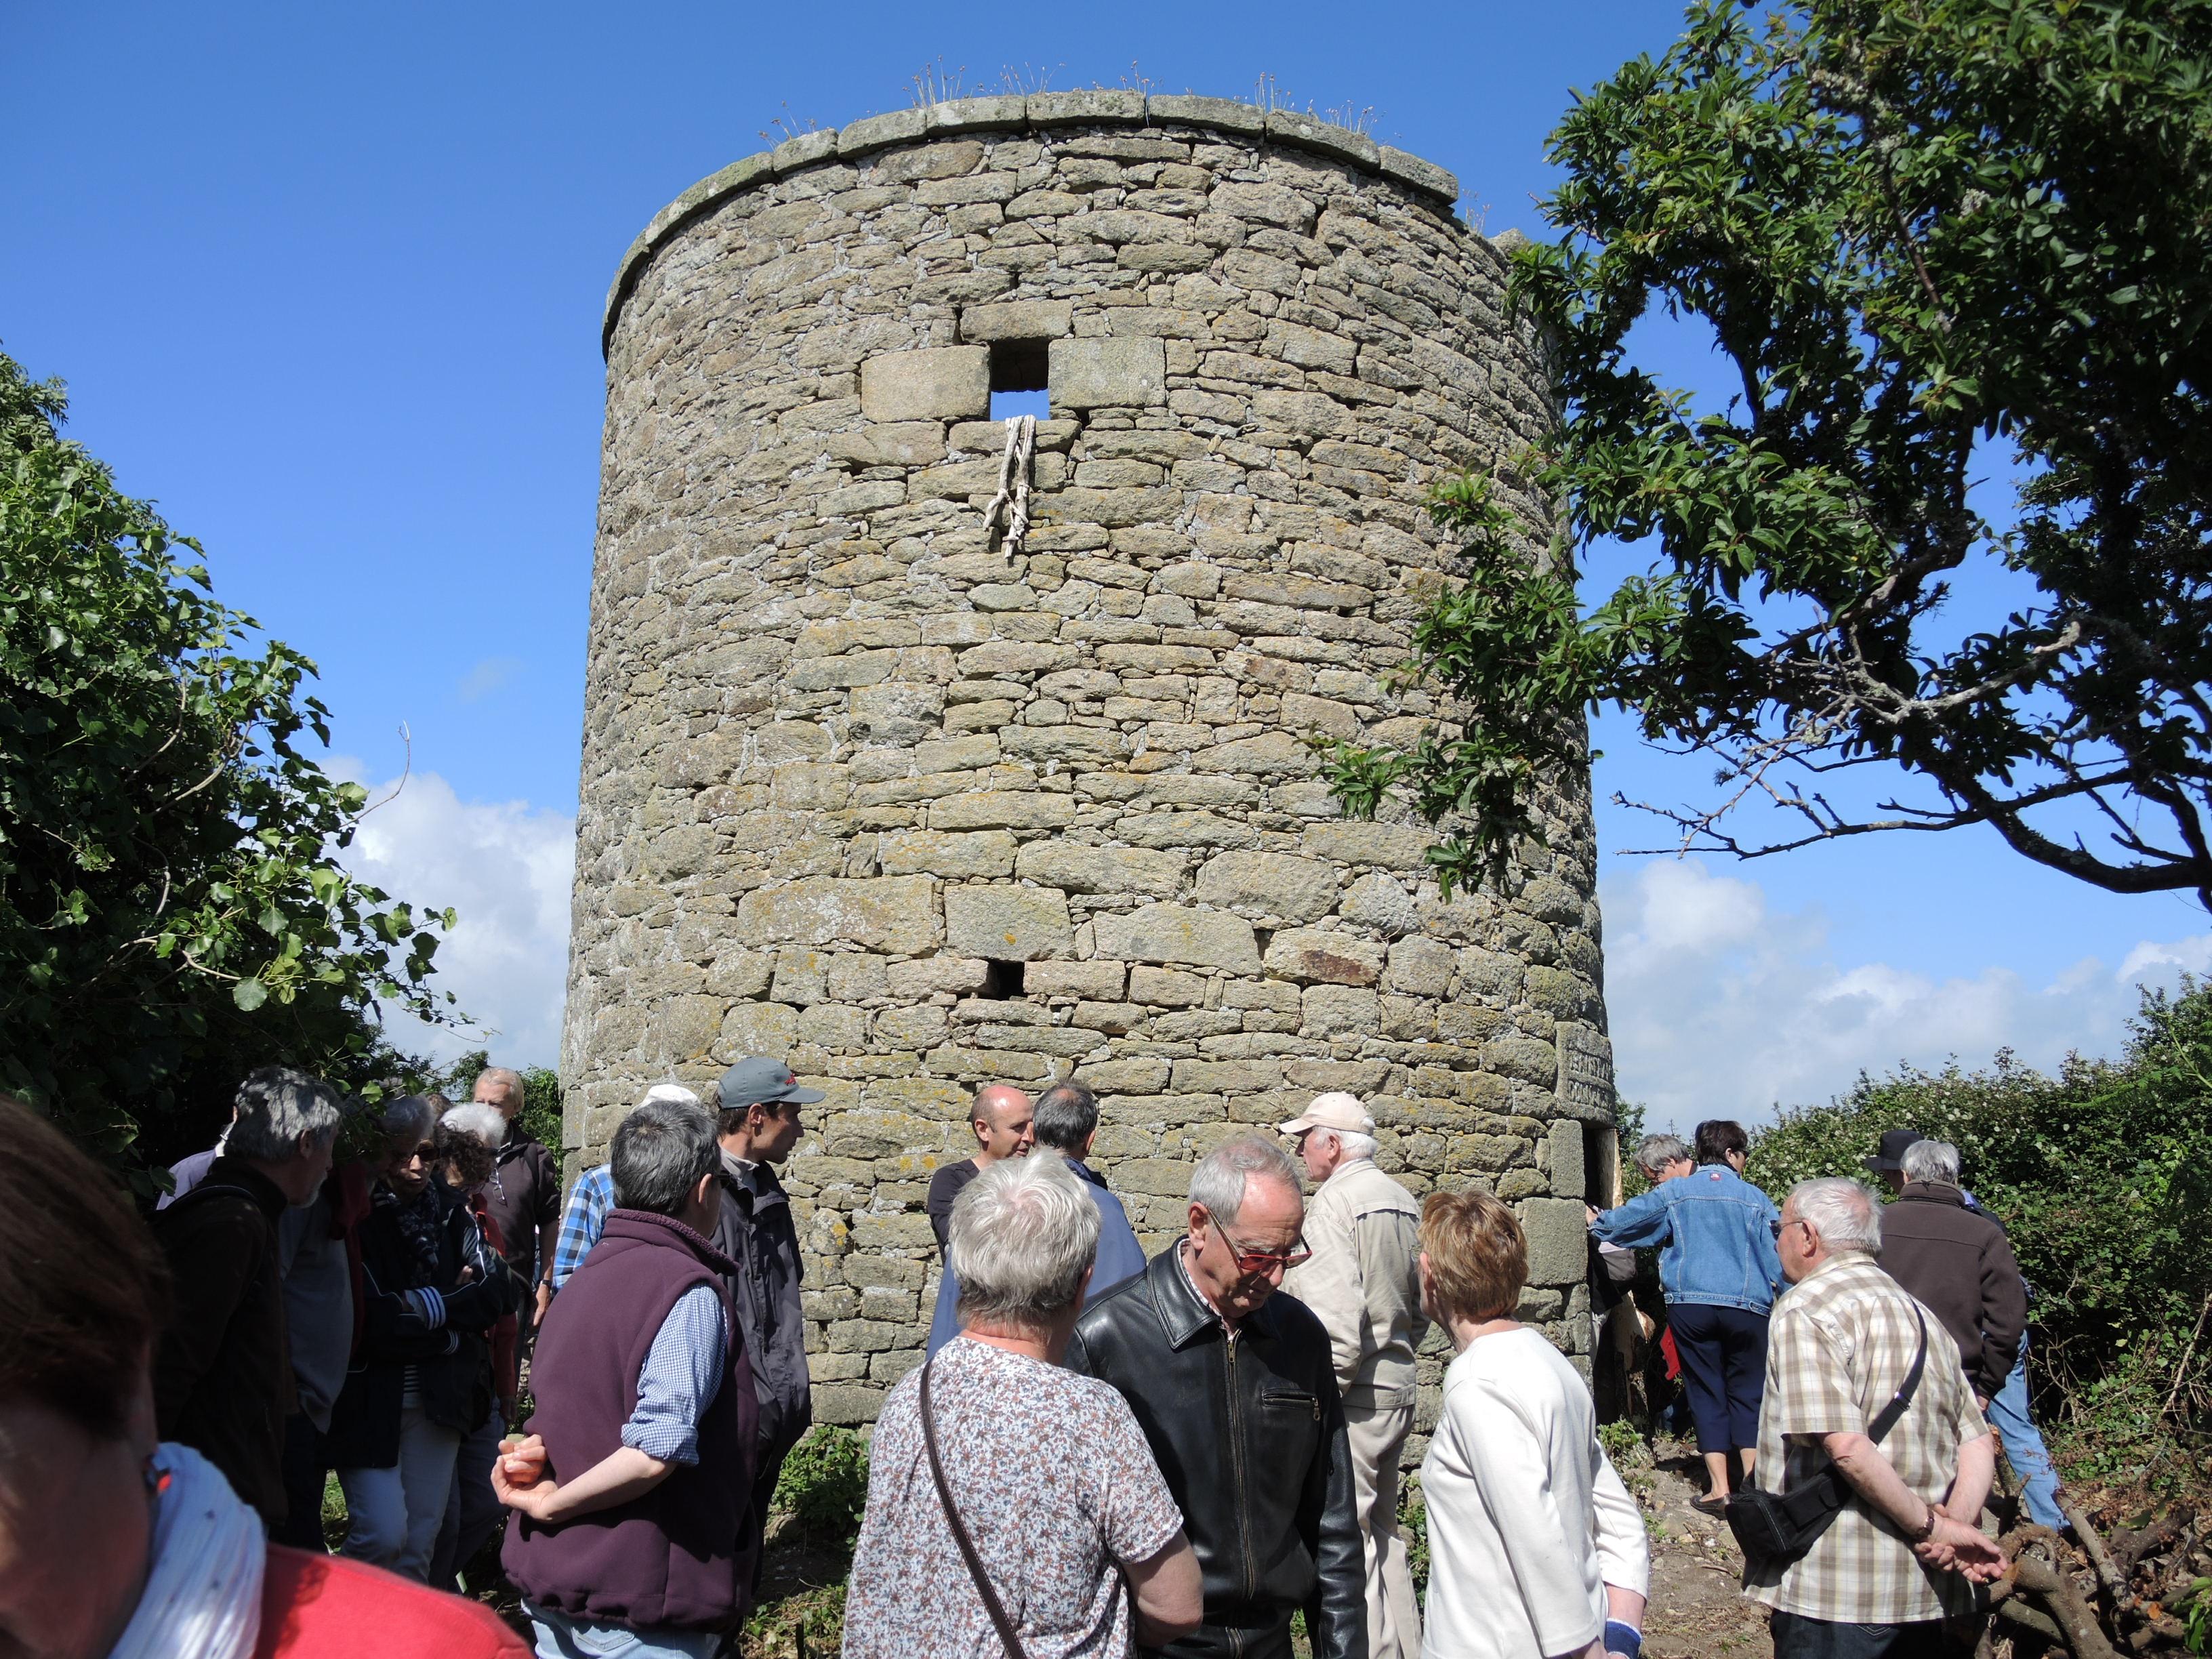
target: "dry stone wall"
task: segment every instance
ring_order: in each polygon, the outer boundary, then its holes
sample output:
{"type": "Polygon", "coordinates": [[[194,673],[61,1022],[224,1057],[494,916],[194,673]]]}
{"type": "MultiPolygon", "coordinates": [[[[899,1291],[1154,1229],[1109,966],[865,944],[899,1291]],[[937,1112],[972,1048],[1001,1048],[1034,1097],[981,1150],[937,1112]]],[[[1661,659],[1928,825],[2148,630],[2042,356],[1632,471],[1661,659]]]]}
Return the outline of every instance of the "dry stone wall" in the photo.
{"type": "Polygon", "coordinates": [[[1347,822],[1317,776],[1310,736],[1402,742],[1450,711],[1390,682],[1413,622],[1451,565],[1419,503],[1441,471],[1505,460],[1552,417],[1534,343],[1504,315],[1499,252],[1453,217],[1450,174],[1346,131],[1220,100],[1097,93],[964,100],[806,136],[720,173],[664,211],[629,253],[608,304],[609,385],[565,1055],[570,1171],[599,1160],[627,1103],[668,1076],[702,1085],[741,1054],[777,1054],[827,1095],[787,1171],[807,1254],[806,1310],[820,1416],[861,1423],[920,1353],[938,1271],[922,1204],[932,1170],[967,1153],[967,1095],[980,1082],[1080,1076],[1104,1097],[1097,1157],[1149,1245],[1180,1231],[1190,1163],[1238,1128],[1285,1119],[1327,1088],[1358,1092],[1382,1124],[1383,1164],[1415,1191],[1480,1181],[1520,1206],[1533,1246],[1528,1314],[1575,1354],[1588,1352],[1582,1204],[1612,1111],[1586,775],[1563,773],[1544,800],[1547,833],[1500,887],[1443,900],[1424,871],[1429,832],[1404,821],[1347,822]],[[988,418],[993,386],[1049,391],[1033,466],[1035,526],[1017,554],[986,530],[1006,429],[988,418]]]}

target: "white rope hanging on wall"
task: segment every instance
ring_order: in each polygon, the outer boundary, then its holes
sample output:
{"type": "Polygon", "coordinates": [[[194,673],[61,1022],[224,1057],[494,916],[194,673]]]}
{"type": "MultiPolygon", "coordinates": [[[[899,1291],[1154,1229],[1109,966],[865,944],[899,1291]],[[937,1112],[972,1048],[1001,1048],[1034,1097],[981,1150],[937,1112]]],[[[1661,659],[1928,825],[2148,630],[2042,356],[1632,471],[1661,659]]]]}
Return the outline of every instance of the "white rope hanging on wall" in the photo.
{"type": "Polygon", "coordinates": [[[1007,434],[996,494],[986,511],[987,537],[1000,525],[1002,512],[1005,515],[1002,546],[1008,554],[1021,553],[1029,526],[1029,501],[1036,424],[1035,416],[1023,415],[1007,420],[1007,434]]]}

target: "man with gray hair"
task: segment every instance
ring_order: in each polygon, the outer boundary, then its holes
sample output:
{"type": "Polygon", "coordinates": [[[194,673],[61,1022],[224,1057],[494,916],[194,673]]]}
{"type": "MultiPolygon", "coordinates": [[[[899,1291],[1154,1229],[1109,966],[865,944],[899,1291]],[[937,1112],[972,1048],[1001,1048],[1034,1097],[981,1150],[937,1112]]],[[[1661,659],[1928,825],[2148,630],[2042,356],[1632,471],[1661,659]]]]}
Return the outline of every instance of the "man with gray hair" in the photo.
{"type": "Polygon", "coordinates": [[[1883,1210],[1881,1266],[1899,1285],[1940,1316],[1959,1347],[1978,1403],[1984,1411],[2006,1382],[2018,1355],[2026,1324],[2026,1288],[2006,1233],[1995,1221],[1967,1206],[1961,1188],[1959,1150],[1950,1144],[1922,1138],[1903,1147],[1899,1159],[1900,1192],[1883,1210]]]}
{"type": "Polygon", "coordinates": [[[1286,1274],[1283,1288],[1312,1310],[1328,1333],[1354,1475],[1356,1511],[1364,1548],[1367,1637],[1370,1659],[1417,1659],[1421,1644],[1419,1607],[1407,1544],[1396,1528],[1401,1453],[1413,1423],[1416,1396],[1415,1352],[1429,1326],[1420,1307],[1419,1206],[1410,1192],[1377,1168],[1374,1121],[1354,1095],[1332,1091],[1317,1096],[1302,1115],[1278,1127],[1291,1138],[1316,1189],[1307,1209],[1304,1234],[1312,1258],[1286,1274]]]}
{"type": "Polygon", "coordinates": [[[487,1067],[475,1079],[471,1102],[496,1109],[504,1124],[491,1181],[483,1192],[485,1207],[502,1240],[501,1253],[528,1290],[531,1304],[523,1310],[516,1350],[518,1362],[550,1302],[552,1261],[562,1212],[560,1170],[553,1152],[521,1125],[521,1114],[526,1103],[526,1085],[520,1073],[508,1066],[487,1067]]]}
{"type": "MultiPolygon", "coordinates": [[[[1058,1155],[1088,1188],[1098,1212],[1101,1228],[1095,1265],[1087,1295],[1097,1296],[1145,1270],[1146,1259],[1119,1199],[1110,1192],[1104,1179],[1084,1163],[1096,1138],[1099,1109],[1094,1092],[1080,1082],[1056,1082],[1037,1096],[1032,1110],[1035,1146],[1058,1155]]],[[[960,1279],[949,1261],[941,1277],[926,1353],[932,1357],[960,1333],[960,1279]]]]}
{"type": "MultiPolygon", "coordinates": [[[[611,1162],[598,1164],[582,1173],[569,1193],[553,1256],[550,1281],[556,1294],[580,1267],[599,1239],[607,1215],[615,1206],[614,1173],[611,1162]]],[[[696,1092],[678,1084],[661,1083],[647,1088],[638,1104],[662,1102],[704,1109],[696,1092]]]]}
{"type": "Polygon", "coordinates": [[[206,1456],[271,1528],[283,1524],[288,1507],[282,1468],[286,1419],[297,1407],[296,1386],[287,1340],[278,1222],[288,1209],[313,1203],[330,1169],[343,1113],[341,1097],[328,1084],[286,1067],[263,1067],[241,1084],[224,1150],[192,1191],[155,1216],[155,1233],[168,1261],[173,1284],[173,1318],[155,1354],[153,1372],[156,1421],[161,1438],[188,1443],[206,1456]]]}
{"type": "Polygon", "coordinates": [[[1693,1174],[1697,1164],[1689,1144],[1673,1133],[1657,1133],[1645,1136],[1635,1149],[1632,1158],[1652,1186],[1693,1174]]]}
{"type": "Polygon", "coordinates": [[[1088,1305],[1077,1322],[1065,1364],[1114,1386],[1131,1405],[1176,1503],[1204,1570],[1204,1623],[1196,1634],[1164,1647],[1170,1655],[1289,1659],[1291,1615],[1303,1609],[1314,1659],[1364,1659],[1367,1650],[1364,1557],[1352,1463],[1328,1332],[1297,1297],[1275,1295],[1286,1272],[1307,1261],[1303,1200],[1296,1166],[1273,1142],[1247,1133],[1225,1141],[1198,1163],[1190,1184],[1186,1235],[1152,1260],[1144,1273],[1088,1305]]]}
{"type": "Polygon", "coordinates": [[[1773,1229],[1783,1273],[1791,1285],[1771,1316],[1766,1384],[1758,1426],[1757,1481],[1771,1494],[1796,1490],[1835,1468],[1849,1492],[1843,1508],[1797,1558],[1747,1557],[1744,1594],[1771,1609],[1775,1659],[1854,1659],[1941,1654],[1943,1620],[1975,1612],[1975,1586],[2001,1574],[2005,1558],[1977,1523],[1995,1474],[1994,1441],[1966,1384],[1956,1344],[1936,1318],[1881,1269],[1883,1215],[1867,1189],[1847,1179],[1802,1182],[1790,1191],[1773,1229]]]}
{"type": "MultiPolygon", "coordinates": [[[[2023,1500],[2033,1521],[2059,1532],[2070,1526],[2060,1501],[2058,1476],[2033,1414],[2027,1375],[2030,1333],[2023,1322],[2018,1351],[2010,1371],[1995,1395],[1988,1396],[1983,1408],[1998,1435],[2001,1449],[2021,1483],[2023,1500]]],[[[1880,1173],[1893,1191],[1900,1191],[1905,1183],[1905,1156],[1926,1139],[1914,1130],[1887,1131],[1881,1136],[1877,1154],[1864,1160],[1864,1167],[1880,1173]]],[[[2003,1222],[1981,1205],[1960,1179],[1955,1155],[1934,1165],[1935,1173],[1917,1173],[1912,1179],[1937,1182],[1947,1166],[1966,1212],[2003,1230],[2003,1222]]],[[[2021,1286],[2024,1299],[2033,1292],[2022,1273],[2021,1286]]],[[[1972,1349],[1962,1346],[1972,1365],[1972,1349]]]]}
{"type": "Polygon", "coordinates": [[[722,1165],[715,1119],[697,1104],[661,1098],[640,1103],[616,1130],[610,1150],[615,1198],[598,1242],[555,1300],[541,1332],[527,1438],[494,1464],[493,1486],[501,1502],[521,1514],[505,1540],[501,1560],[533,1623],[538,1654],[634,1653],[708,1659],[741,1622],[749,1603],[759,1530],[751,1516],[758,1404],[726,1282],[742,1269],[709,1242],[722,1209],[722,1165]]]}

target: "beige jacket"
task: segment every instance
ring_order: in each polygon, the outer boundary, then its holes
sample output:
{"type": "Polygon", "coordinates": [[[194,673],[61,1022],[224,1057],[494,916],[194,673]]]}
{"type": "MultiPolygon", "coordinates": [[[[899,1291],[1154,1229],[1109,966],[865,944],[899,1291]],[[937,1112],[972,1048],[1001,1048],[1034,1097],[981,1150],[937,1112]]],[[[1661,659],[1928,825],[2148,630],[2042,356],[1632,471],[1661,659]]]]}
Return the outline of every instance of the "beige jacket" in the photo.
{"type": "Polygon", "coordinates": [[[1367,1158],[1343,1164],[1314,1194],[1306,1211],[1304,1234],[1312,1258],[1285,1275],[1285,1289],[1312,1309],[1330,1334],[1336,1377],[1347,1405],[1357,1407],[1411,1407],[1416,1401],[1414,1353],[1429,1324],[1419,1310],[1419,1208],[1410,1194],[1367,1158]]]}

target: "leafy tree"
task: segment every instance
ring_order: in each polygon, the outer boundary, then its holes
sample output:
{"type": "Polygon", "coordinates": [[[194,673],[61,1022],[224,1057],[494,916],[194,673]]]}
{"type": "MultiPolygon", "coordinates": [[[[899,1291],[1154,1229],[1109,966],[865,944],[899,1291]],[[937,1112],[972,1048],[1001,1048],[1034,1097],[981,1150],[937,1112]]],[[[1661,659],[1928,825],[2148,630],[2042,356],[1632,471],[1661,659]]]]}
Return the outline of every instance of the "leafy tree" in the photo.
{"type": "Polygon", "coordinates": [[[1463,720],[1406,753],[1337,750],[1334,782],[1355,811],[1404,781],[1428,821],[1456,826],[1432,858],[1448,878],[1504,859],[1535,826],[1532,795],[1583,742],[1575,709],[1613,704],[1635,714],[1645,739],[1717,760],[1711,797],[1666,812],[1684,846],[1753,856],[1862,833],[1990,825],[2022,856],[2118,893],[2185,890],[2212,906],[2212,6],[2204,0],[1799,0],[1764,9],[1702,0],[1673,51],[1630,64],[1577,104],[1551,138],[1565,179],[1545,207],[1562,240],[1516,252],[1511,291],[1550,339],[1565,420],[1538,449],[1441,485],[1431,511],[1465,541],[1465,576],[1418,628],[1413,667],[1462,699],[1463,720]],[[1634,364],[1629,333],[1654,305],[1708,327],[1738,390],[1725,410],[1702,413],[1634,364]],[[1601,538],[1656,547],[1653,564],[1587,611],[1577,601],[1575,556],[1601,538]],[[1837,775],[1895,767],[1928,787],[1861,812],[1838,795],[1837,775]],[[2001,465],[2009,444],[2027,479],[2008,527],[1977,510],[1975,481],[2001,465]],[[1956,572],[2019,602],[1987,627],[1946,605],[1956,572]],[[1562,506],[1556,534],[1513,508],[1531,487],[1562,506]],[[1782,813],[1776,834],[1740,832],[1730,811],[1748,801],[1782,813]]]}
{"type": "Polygon", "coordinates": [[[367,804],[363,789],[328,777],[302,748],[307,733],[328,744],[327,710],[301,690],[313,664],[281,642],[252,641],[258,624],[213,601],[206,570],[176,556],[199,544],[173,534],[149,504],[120,493],[108,468],[57,434],[66,405],[59,383],[35,384],[0,356],[0,1085],[42,1106],[84,1142],[125,1164],[163,1159],[213,1133],[243,1072],[263,1063],[292,1063],[353,1086],[419,1066],[381,1041],[380,1005],[447,1022],[451,998],[430,988],[434,951],[451,911],[424,915],[349,877],[337,861],[367,804]]]}

